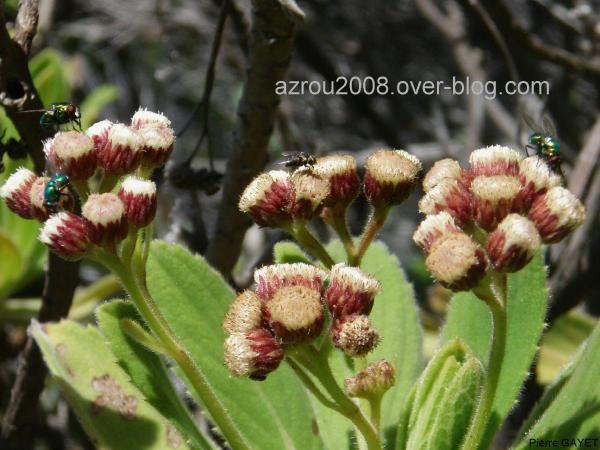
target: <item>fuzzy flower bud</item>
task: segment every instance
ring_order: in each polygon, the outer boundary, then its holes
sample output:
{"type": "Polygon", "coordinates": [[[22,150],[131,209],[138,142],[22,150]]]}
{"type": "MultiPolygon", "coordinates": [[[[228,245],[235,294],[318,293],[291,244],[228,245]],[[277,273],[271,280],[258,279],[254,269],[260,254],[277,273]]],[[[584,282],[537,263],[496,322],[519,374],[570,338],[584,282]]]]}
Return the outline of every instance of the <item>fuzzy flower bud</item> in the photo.
{"type": "Polygon", "coordinates": [[[295,344],[308,342],[317,337],[322,331],[324,320],[323,307],[320,292],[305,286],[298,285],[284,287],[278,290],[273,297],[266,305],[266,313],[270,327],[283,344],[295,344]]]}
{"type": "Polygon", "coordinates": [[[26,219],[32,219],[30,208],[30,195],[31,187],[38,177],[31,171],[25,168],[20,168],[11,175],[0,189],[0,195],[5,201],[9,209],[19,216],[26,219]]]}
{"type": "Polygon", "coordinates": [[[164,166],[173,150],[175,139],[175,135],[171,127],[143,127],[138,131],[141,137],[143,145],[142,165],[151,168],[156,168],[164,166]]]}
{"type": "Polygon", "coordinates": [[[163,114],[159,112],[157,113],[150,111],[145,108],[140,107],[132,117],[131,125],[133,129],[138,130],[145,128],[171,128],[171,121],[163,114]]]}
{"type": "Polygon", "coordinates": [[[136,131],[122,124],[115,124],[108,130],[108,137],[105,146],[99,150],[97,154],[99,165],[108,173],[112,175],[123,175],[131,172],[139,165],[142,154],[142,139],[136,131]]]}
{"type": "Polygon", "coordinates": [[[108,134],[113,125],[111,121],[107,120],[103,120],[96,123],[89,127],[86,131],[86,135],[91,138],[94,143],[95,148],[97,154],[102,152],[108,141],[108,134]]]}
{"type": "Polygon", "coordinates": [[[291,286],[304,286],[321,293],[324,280],[328,273],[312,265],[303,263],[292,263],[290,264],[277,264],[263,267],[255,271],[254,275],[254,279],[257,285],[256,290],[258,296],[264,301],[270,301],[278,290],[284,287],[291,286]]]}
{"type": "Polygon", "coordinates": [[[360,188],[360,181],[358,177],[356,159],[350,155],[329,155],[318,159],[316,163],[312,168],[312,172],[324,179],[329,181],[330,190],[329,194],[324,203],[328,206],[338,205],[347,206],[355,199],[359,192],[360,188]]]}
{"type": "Polygon", "coordinates": [[[130,176],[129,175],[122,183],[118,196],[124,206],[128,222],[136,228],[142,228],[150,224],[155,217],[157,206],[157,201],[156,186],[154,182],[130,176]]]}
{"type": "Polygon", "coordinates": [[[479,176],[474,178],[472,182],[471,187],[475,218],[478,224],[484,229],[489,231],[494,229],[500,221],[510,213],[515,212],[518,208],[518,196],[521,190],[521,185],[519,180],[516,176],[499,175],[494,176],[479,176]]]}
{"type": "Polygon", "coordinates": [[[74,261],[81,259],[85,254],[90,243],[88,228],[86,221],[82,218],[70,212],[63,211],[51,216],[45,223],[39,237],[40,241],[49,247],[49,249],[65,260],[74,261]]]}
{"type": "Polygon", "coordinates": [[[523,159],[520,163],[520,171],[519,176],[522,187],[519,197],[519,202],[524,209],[528,209],[536,198],[555,186],[560,186],[562,181],[560,175],[554,173],[543,159],[537,156],[533,156],[523,159]]]}
{"type": "Polygon", "coordinates": [[[461,169],[459,163],[455,160],[447,158],[436,162],[426,175],[422,183],[424,192],[427,193],[438,185],[447,180],[458,180],[461,175],[461,169]]]}
{"type": "Polygon", "coordinates": [[[231,304],[227,313],[223,321],[222,327],[226,335],[230,335],[236,333],[245,333],[260,328],[262,321],[262,303],[259,297],[253,291],[247,290],[239,295],[231,304]]]}
{"type": "Polygon", "coordinates": [[[486,245],[488,256],[496,270],[508,272],[515,272],[523,268],[533,257],[539,249],[541,245],[541,241],[540,236],[534,224],[527,218],[517,214],[508,214],[493,232],[489,234],[486,245]]]}
{"type": "Polygon", "coordinates": [[[430,215],[445,211],[452,215],[458,225],[462,226],[469,223],[472,219],[472,210],[471,197],[469,192],[462,182],[456,179],[448,178],[439,181],[438,184],[431,188],[419,202],[419,211],[427,215],[430,215]]]}
{"type": "Polygon", "coordinates": [[[293,184],[288,173],[284,171],[271,171],[257,176],[245,189],[239,201],[239,208],[243,212],[250,215],[259,226],[268,227],[277,227],[284,226],[292,222],[291,211],[295,198],[295,193],[293,184]]]}
{"type": "Polygon", "coordinates": [[[86,180],[94,174],[97,166],[96,148],[93,139],[84,133],[74,131],[58,132],[52,139],[47,140],[44,144],[44,151],[48,160],[59,170],[67,175],[74,180],[86,180]]]}
{"type": "Polygon", "coordinates": [[[366,196],[370,203],[376,207],[396,205],[401,203],[408,198],[416,186],[419,174],[422,168],[421,163],[418,158],[402,150],[378,150],[371,154],[365,163],[366,169],[364,181],[364,191],[366,196]]]}
{"type": "Polygon", "coordinates": [[[373,326],[368,316],[364,315],[353,315],[347,316],[343,319],[335,322],[332,327],[332,341],[335,346],[351,357],[357,357],[364,356],[373,350],[379,342],[380,338],[378,332],[373,326]]]}
{"type": "Polygon", "coordinates": [[[327,305],[333,317],[333,320],[344,318],[346,316],[355,314],[368,315],[373,307],[374,299],[380,289],[380,284],[376,279],[370,276],[360,269],[340,263],[333,266],[331,270],[329,284],[324,294],[327,305]]]}
{"type": "Polygon", "coordinates": [[[369,399],[374,398],[381,398],[395,383],[395,369],[387,360],[382,360],[375,363],[369,363],[365,369],[356,375],[345,380],[345,388],[347,393],[352,397],[356,397],[369,399]]]}
{"type": "Polygon", "coordinates": [[[284,355],[283,349],[277,340],[266,330],[262,329],[258,329],[244,333],[234,333],[227,338],[224,345],[224,355],[225,363],[232,374],[239,377],[249,377],[256,380],[264,380],[268,374],[276,369],[283,359],[284,355]]]}
{"type": "Polygon", "coordinates": [[[308,221],[315,217],[321,210],[325,199],[329,194],[330,189],[329,182],[323,179],[307,170],[297,171],[292,175],[291,179],[295,192],[295,200],[291,210],[291,214],[293,218],[308,221]]]}
{"type": "Polygon", "coordinates": [[[537,228],[544,243],[554,243],[561,240],[582,224],[585,219],[585,208],[581,202],[568,190],[562,187],[558,186],[552,188],[534,201],[529,212],[529,217],[537,228]]]}
{"type": "Polygon", "coordinates": [[[473,177],[484,176],[490,176],[505,175],[516,176],[519,172],[519,163],[523,158],[521,154],[517,151],[508,147],[497,145],[491,146],[476,150],[471,153],[469,160],[473,177]]]}
{"type": "Polygon", "coordinates": [[[487,266],[485,254],[482,248],[464,233],[452,233],[444,235],[436,240],[431,247],[425,262],[430,273],[438,282],[448,288],[455,291],[468,290],[476,286],[484,276],[487,266]]]}
{"type": "Polygon", "coordinates": [[[110,193],[90,195],[82,208],[82,215],[88,222],[90,236],[90,240],[97,245],[111,245],[125,238],[128,232],[126,211],[123,204],[117,195],[110,193]]]}
{"type": "Polygon", "coordinates": [[[413,236],[413,241],[427,253],[429,252],[432,245],[439,238],[447,234],[460,232],[460,228],[456,224],[454,220],[450,214],[444,211],[437,214],[428,215],[420,224],[413,236]]]}

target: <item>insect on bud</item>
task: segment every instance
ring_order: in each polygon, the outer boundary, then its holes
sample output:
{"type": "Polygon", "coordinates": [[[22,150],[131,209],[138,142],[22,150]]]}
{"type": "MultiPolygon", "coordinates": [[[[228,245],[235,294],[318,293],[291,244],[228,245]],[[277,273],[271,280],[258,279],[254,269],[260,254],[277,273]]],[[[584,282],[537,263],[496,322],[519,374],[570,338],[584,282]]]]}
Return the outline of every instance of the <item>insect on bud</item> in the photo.
{"type": "Polygon", "coordinates": [[[254,278],[256,285],[256,293],[262,300],[266,302],[270,301],[278,290],[284,287],[291,286],[304,286],[319,292],[321,292],[324,281],[328,273],[310,264],[300,263],[292,263],[290,264],[277,264],[263,267],[255,271],[254,278]]]}
{"type": "Polygon", "coordinates": [[[533,257],[539,249],[541,245],[541,241],[540,236],[534,224],[527,218],[517,214],[509,214],[502,221],[494,231],[489,234],[486,245],[486,249],[490,260],[496,270],[507,272],[515,272],[523,268],[533,257]]]}
{"type": "Polygon", "coordinates": [[[419,211],[427,215],[432,215],[440,212],[445,211],[452,215],[458,225],[463,226],[471,222],[473,213],[470,194],[468,190],[461,181],[454,179],[449,178],[441,180],[435,187],[434,185],[419,202],[419,211]]]}
{"type": "Polygon", "coordinates": [[[402,150],[378,150],[369,156],[365,164],[366,168],[364,180],[364,191],[367,198],[374,207],[390,206],[399,204],[406,200],[415,188],[422,165],[418,158],[402,150]]]}
{"type": "Polygon", "coordinates": [[[283,344],[291,344],[306,343],[317,337],[322,331],[324,320],[323,306],[321,302],[321,296],[319,291],[301,285],[284,287],[278,290],[266,305],[266,314],[270,327],[283,344]]]}
{"type": "Polygon", "coordinates": [[[30,192],[33,184],[38,177],[31,171],[25,168],[19,168],[7,179],[5,183],[0,189],[0,195],[5,201],[9,209],[22,218],[29,219],[33,218],[30,209],[30,192]]]}
{"type": "Polygon", "coordinates": [[[340,263],[333,266],[331,270],[329,284],[324,294],[327,305],[333,317],[333,320],[342,319],[347,316],[356,314],[365,315],[369,314],[373,306],[374,299],[380,289],[380,285],[378,281],[360,269],[340,263]]]}
{"type": "Polygon", "coordinates": [[[561,240],[582,224],[585,219],[585,208],[581,202],[568,190],[562,187],[558,186],[552,188],[534,201],[529,212],[529,217],[535,225],[539,232],[544,243],[554,243],[561,240]]]}
{"type": "Polygon", "coordinates": [[[259,329],[243,333],[234,333],[227,338],[224,345],[224,355],[225,363],[232,374],[239,377],[249,377],[256,380],[264,380],[268,374],[276,369],[283,359],[284,355],[283,349],[277,340],[266,329],[259,329]]]}
{"type": "Polygon", "coordinates": [[[372,324],[368,316],[364,315],[351,315],[334,322],[332,328],[332,341],[335,347],[340,349],[349,356],[354,357],[364,356],[373,350],[378,344],[380,339],[379,334],[372,324]]]}
{"type": "Polygon", "coordinates": [[[476,150],[471,153],[469,160],[471,167],[471,173],[473,177],[505,175],[516,176],[519,174],[519,163],[523,158],[521,154],[517,151],[508,147],[497,145],[491,146],[476,150]]]}
{"type": "Polygon", "coordinates": [[[255,329],[260,328],[262,321],[262,303],[259,297],[253,291],[247,290],[239,295],[231,304],[227,313],[223,321],[222,327],[225,333],[229,335],[236,333],[245,333],[255,329]]]}
{"type": "Polygon", "coordinates": [[[118,196],[124,206],[128,222],[136,228],[142,228],[150,224],[155,217],[157,206],[157,201],[156,186],[154,182],[130,176],[129,175],[122,183],[118,196]]]}
{"type": "Polygon", "coordinates": [[[560,186],[562,181],[560,175],[554,173],[545,161],[537,156],[534,156],[523,159],[520,163],[520,173],[519,175],[522,187],[519,197],[519,202],[525,209],[529,209],[534,200],[548,190],[556,186],[560,186]]]}
{"type": "Polygon", "coordinates": [[[365,399],[376,398],[381,398],[395,383],[395,369],[387,360],[382,360],[375,363],[369,363],[366,368],[354,376],[346,379],[344,384],[347,393],[352,397],[367,398],[365,399]]]}
{"type": "Polygon", "coordinates": [[[69,261],[75,261],[81,259],[85,254],[90,243],[88,226],[84,219],[70,212],[63,211],[51,216],[45,223],[43,227],[39,238],[41,242],[48,246],[50,250],[62,258],[69,261]]]}
{"type": "Polygon", "coordinates": [[[149,168],[158,168],[164,166],[173,150],[175,139],[175,135],[171,127],[142,127],[139,131],[142,141],[143,152],[142,159],[142,165],[149,168]]]}
{"type": "Polygon", "coordinates": [[[360,188],[360,181],[358,177],[356,159],[350,155],[330,155],[324,157],[318,158],[316,163],[312,168],[312,172],[324,179],[329,181],[330,190],[329,194],[324,202],[327,206],[339,205],[348,206],[358,195],[360,188]]]}
{"type": "Polygon", "coordinates": [[[268,227],[283,227],[288,225],[292,222],[291,211],[295,198],[294,186],[288,173],[284,171],[271,171],[257,176],[245,189],[239,201],[239,207],[242,212],[250,215],[259,226],[268,227]]]}
{"type": "Polygon", "coordinates": [[[420,224],[413,236],[413,241],[427,253],[428,253],[434,242],[439,238],[447,234],[461,232],[460,228],[456,224],[453,218],[449,213],[443,211],[437,214],[428,215],[420,224]]]}
{"type": "Polygon", "coordinates": [[[145,108],[140,107],[134,114],[132,117],[131,125],[133,129],[138,130],[145,128],[171,128],[171,121],[163,114],[159,112],[157,113],[150,111],[145,108]]]}
{"type": "Polygon", "coordinates": [[[103,120],[92,125],[86,131],[86,135],[91,138],[94,143],[96,150],[97,154],[102,151],[108,140],[108,134],[110,129],[113,125],[112,121],[107,120],[103,120]]]}
{"type": "Polygon", "coordinates": [[[478,176],[473,179],[471,186],[475,218],[478,224],[484,229],[490,231],[494,229],[500,221],[510,213],[518,211],[518,196],[521,189],[521,185],[519,179],[514,176],[498,175],[496,176],[478,176]]]}
{"type": "Polygon", "coordinates": [[[329,182],[323,179],[307,170],[301,170],[294,173],[291,178],[295,193],[295,200],[291,210],[292,217],[296,219],[308,221],[315,217],[321,210],[325,199],[329,194],[330,189],[329,182]]]}
{"type": "Polygon", "coordinates": [[[425,176],[422,184],[424,192],[427,193],[438,185],[447,180],[458,180],[461,175],[461,169],[459,163],[455,160],[448,158],[437,161],[425,176]]]}
{"type": "Polygon", "coordinates": [[[431,247],[425,263],[432,276],[442,285],[454,291],[468,290],[476,286],[485,275],[487,264],[485,254],[482,248],[464,233],[450,233],[442,236],[436,240],[431,247]]]}
{"type": "MultiPolygon", "coordinates": [[[[48,219],[51,213],[46,207],[45,202],[45,189],[47,184],[51,179],[47,177],[38,177],[31,187],[30,192],[30,212],[32,217],[42,222],[48,219]]],[[[63,203],[65,197],[61,197],[61,207],[68,206],[63,203]]],[[[66,210],[70,208],[62,208],[66,210]]]]}
{"type": "Polygon", "coordinates": [[[109,129],[107,142],[103,148],[99,149],[97,154],[99,165],[108,173],[112,175],[123,175],[131,172],[139,165],[142,154],[142,139],[136,131],[122,124],[115,124],[109,129]]]}
{"type": "Polygon", "coordinates": [[[74,131],[58,132],[54,138],[47,140],[44,144],[44,151],[48,160],[58,169],[74,180],[86,180],[94,174],[97,166],[96,148],[92,139],[84,133],[74,131]]]}
{"type": "Polygon", "coordinates": [[[88,222],[90,236],[90,240],[97,245],[103,245],[110,246],[126,237],[128,232],[127,221],[124,205],[117,195],[110,193],[102,194],[91,194],[82,208],[82,215],[88,222]]]}

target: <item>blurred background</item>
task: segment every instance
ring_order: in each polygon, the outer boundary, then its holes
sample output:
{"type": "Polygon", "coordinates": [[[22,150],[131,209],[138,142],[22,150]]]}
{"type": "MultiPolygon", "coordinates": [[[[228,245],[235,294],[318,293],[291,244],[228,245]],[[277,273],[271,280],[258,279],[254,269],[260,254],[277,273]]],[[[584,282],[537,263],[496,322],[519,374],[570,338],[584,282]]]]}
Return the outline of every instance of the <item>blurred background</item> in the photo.
{"type": "MultiPolygon", "coordinates": [[[[587,335],[600,311],[600,228],[598,224],[600,201],[600,173],[597,163],[600,147],[600,2],[585,0],[509,0],[491,1],[405,0],[343,1],[308,0],[297,2],[306,17],[296,28],[287,79],[329,82],[342,77],[386,77],[391,91],[398,81],[442,81],[451,86],[452,80],[495,81],[499,91],[507,80],[548,81],[549,95],[499,95],[493,99],[471,95],[409,93],[405,95],[283,95],[280,100],[266,154],[266,168],[280,168],[286,152],[305,152],[317,155],[348,151],[361,161],[377,147],[403,148],[419,157],[427,170],[436,160],[450,156],[465,164],[472,149],[502,143],[524,151],[529,133],[543,130],[542,117],[551,119],[562,146],[567,185],[587,205],[588,221],[580,230],[546,256],[552,297],[548,317],[550,331],[544,339],[540,360],[523,394],[524,401],[506,426],[516,428],[541,391],[540,386],[548,382],[587,335]]],[[[228,0],[224,14],[221,1],[171,0],[39,0],[39,25],[31,46],[29,67],[43,104],[68,100],[80,105],[85,126],[102,119],[127,122],[139,106],[167,114],[179,135],[171,162],[155,177],[161,186],[158,237],[182,243],[198,253],[206,254],[223,204],[221,176],[238,147],[234,137],[240,126],[238,110],[252,57],[251,38],[257,31],[251,1],[228,0]],[[216,58],[211,58],[217,40],[220,44],[216,58]],[[214,68],[214,85],[210,80],[210,68],[214,68]],[[206,96],[207,79],[213,90],[206,96]],[[205,137],[195,152],[202,133],[205,137]],[[219,34],[220,19],[225,21],[219,34]]],[[[0,205],[0,415],[6,410],[17,365],[17,357],[26,340],[26,325],[39,309],[45,257],[42,247],[36,243],[37,225],[14,218],[0,205]]],[[[418,292],[431,349],[450,294],[431,282],[411,237],[418,221],[418,193],[393,212],[380,236],[398,256],[418,292]]],[[[54,389],[45,389],[41,404],[31,415],[37,449],[92,448],[54,389]]],[[[240,288],[250,284],[253,267],[270,262],[272,246],[286,235],[252,226],[245,235],[241,249],[223,249],[236,264],[222,273],[240,288]]],[[[101,278],[93,267],[82,267],[83,287],[77,291],[71,316],[91,321],[94,304],[118,290],[115,280],[101,278]]],[[[350,210],[351,230],[358,235],[370,212],[367,204],[358,200],[350,210]]],[[[17,0],[8,0],[3,6],[9,32],[17,15],[17,0]]],[[[0,127],[7,130],[3,143],[18,134],[0,109],[0,127]]],[[[19,162],[5,156],[6,172],[0,176],[0,184],[19,162]]],[[[330,231],[316,223],[316,231],[326,240],[330,231]]]]}

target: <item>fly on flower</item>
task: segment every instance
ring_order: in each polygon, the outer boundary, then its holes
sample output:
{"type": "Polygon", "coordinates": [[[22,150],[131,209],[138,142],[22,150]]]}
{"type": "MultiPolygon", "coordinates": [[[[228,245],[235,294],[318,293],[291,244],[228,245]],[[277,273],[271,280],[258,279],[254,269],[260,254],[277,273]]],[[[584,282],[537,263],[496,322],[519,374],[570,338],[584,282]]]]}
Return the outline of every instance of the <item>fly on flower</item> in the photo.
{"type": "Polygon", "coordinates": [[[78,106],[73,103],[67,102],[56,102],[58,103],[53,103],[46,109],[42,109],[22,111],[21,113],[42,113],[39,121],[40,125],[45,131],[54,132],[58,131],[62,127],[71,123],[74,123],[81,132],[81,114],[78,106]]]}
{"type": "Polygon", "coordinates": [[[58,173],[53,175],[44,188],[44,206],[50,210],[56,210],[62,197],[71,197],[70,189],[71,183],[70,177],[62,173],[58,173]]]}
{"type": "Polygon", "coordinates": [[[531,151],[536,155],[547,163],[551,170],[558,174],[564,179],[564,176],[561,168],[562,160],[561,145],[554,127],[548,116],[544,116],[542,120],[542,125],[536,125],[529,116],[523,115],[524,120],[533,132],[529,135],[528,143],[525,147],[527,154],[531,151]]]}
{"type": "Polygon", "coordinates": [[[292,169],[296,169],[304,167],[307,168],[312,168],[316,164],[317,160],[315,156],[304,152],[295,152],[291,153],[284,153],[283,156],[289,159],[286,160],[280,163],[280,164],[292,169]]]}

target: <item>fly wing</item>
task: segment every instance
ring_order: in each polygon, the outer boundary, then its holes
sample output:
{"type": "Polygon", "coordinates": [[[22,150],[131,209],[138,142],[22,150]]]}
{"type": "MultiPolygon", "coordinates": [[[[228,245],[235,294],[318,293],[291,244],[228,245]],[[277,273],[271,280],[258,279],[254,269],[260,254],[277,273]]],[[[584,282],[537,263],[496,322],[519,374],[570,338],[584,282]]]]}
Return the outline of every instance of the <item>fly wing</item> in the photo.
{"type": "Polygon", "coordinates": [[[557,136],[556,129],[552,120],[548,114],[545,114],[542,120],[542,125],[543,129],[546,134],[549,134],[555,137],[557,136]]]}

